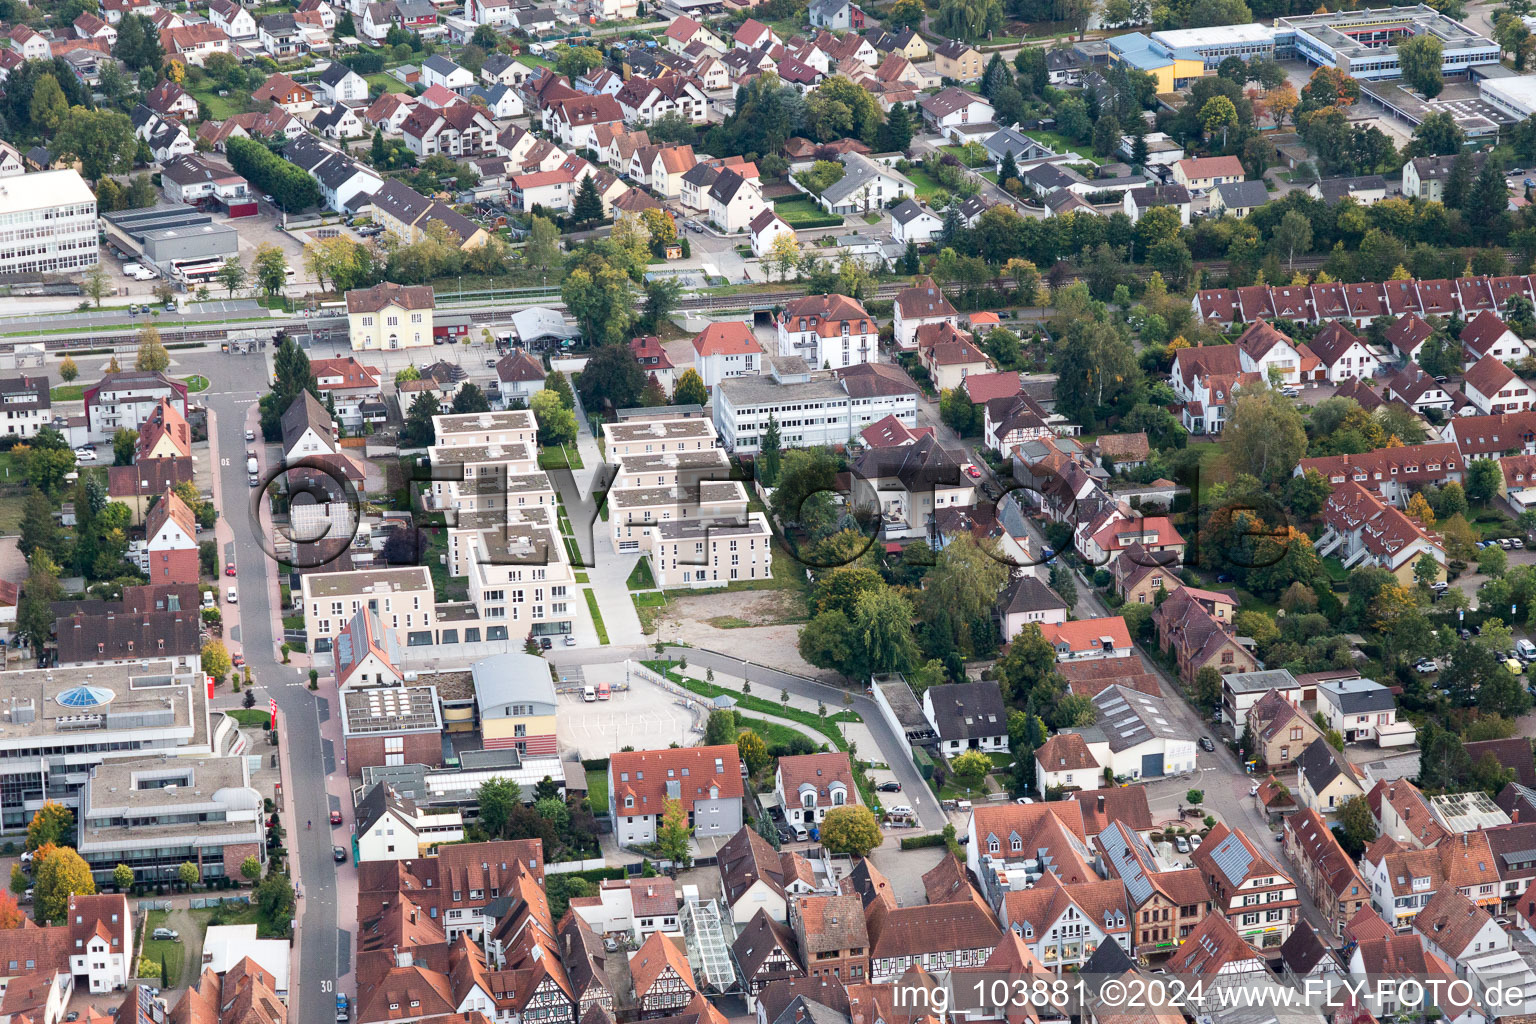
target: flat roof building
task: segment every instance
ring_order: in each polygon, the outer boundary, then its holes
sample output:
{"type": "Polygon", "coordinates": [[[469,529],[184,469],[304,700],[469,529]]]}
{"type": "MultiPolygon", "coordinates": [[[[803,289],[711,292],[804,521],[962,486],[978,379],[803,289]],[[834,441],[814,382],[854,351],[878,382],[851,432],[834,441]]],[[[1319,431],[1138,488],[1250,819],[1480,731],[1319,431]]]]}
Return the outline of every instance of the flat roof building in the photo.
{"type": "Polygon", "coordinates": [[[126,248],[141,252],[146,259],[169,274],[177,262],[222,259],[238,254],[238,231],[228,223],[217,223],[209,216],[189,206],[178,204],[167,204],[147,209],[115,211],[102,216],[108,227],[128,241],[126,248]]]}
{"type": "Polygon", "coordinates": [[[0,274],[28,274],[59,273],[95,266],[99,261],[96,197],[76,170],[66,169],[0,177],[0,274]]]}
{"type": "Polygon", "coordinates": [[[1442,44],[1442,73],[1447,76],[1465,76],[1474,65],[1500,62],[1500,45],[1427,5],[1310,14],[1275,19],[1275,50],[1278,57],[1298,57],[1315,65],[1333,67],[1359,80],[1400,79],[1402,75],[1396,47],[1400,40],[1412,35],[1435,35],[1442,44]]]}

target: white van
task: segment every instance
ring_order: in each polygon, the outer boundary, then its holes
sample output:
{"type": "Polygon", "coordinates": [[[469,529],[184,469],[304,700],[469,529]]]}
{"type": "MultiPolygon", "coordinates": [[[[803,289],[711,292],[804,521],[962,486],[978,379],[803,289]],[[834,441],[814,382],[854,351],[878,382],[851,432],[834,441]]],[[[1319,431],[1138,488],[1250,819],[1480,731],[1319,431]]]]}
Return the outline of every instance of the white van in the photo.
{"type": "Polygon", "coordinates": [[[215,607],[216,599],[214,591],[210,590],[204,592],[202,596],[202,607],[205,609],[211,609],[215,607]]]}
{"type": "Polygon", "coordinates": [[[1516,650],[1520,659],[1528,662],[1536,660],[1536,644],[1529,639],[1521,638],[1516,643],[1516,650]]]}
{"type": "Polygon", "coordinates": [[[596,702],[598,698],[595,687],[591,686],[586,686],[583,690],[583,702],[596,702]]]}
{"type": "Polygon", "coordinates": [[[258,462],[254,455],[253,455],[249,457],[248,456],[247,465],[248,474],[253,476],[257,474],[259,470],[258,462]]]}
{"type": "Polygon", "coordinates": [[[227,593],[226,597],[227,603],[234,604],[238,602],[238,596],[236,587],[232,586],[227,588],[227,593]]]}

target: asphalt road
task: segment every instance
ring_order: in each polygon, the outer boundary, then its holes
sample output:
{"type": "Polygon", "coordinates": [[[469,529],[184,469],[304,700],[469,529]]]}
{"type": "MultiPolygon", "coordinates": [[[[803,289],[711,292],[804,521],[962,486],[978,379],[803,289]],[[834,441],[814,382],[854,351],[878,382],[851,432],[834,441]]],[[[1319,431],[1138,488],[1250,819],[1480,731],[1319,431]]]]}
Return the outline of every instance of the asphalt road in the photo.
{"type": "Polygon", "coordinates": [[[240,612],[239,639],[255,680],[262,684],[265,696],[276,700],[279,711],[280,741],[285,745],[291,772],[290,791],[286,794],[292,822],[317,821],[322,826],[311,831],[298,827],[289,835],[289,849],[297,853],[300,888],[308,893],[298,904],[298,922],[303,948],[291,994],[290,1019],[297,1024],[331,1024],[335,1008],[325,991],[338,978],[339,942],[350,942],[350,936],[337,932],[336,875],[328,817],[329,803],[324,782],[326,760],[321,737],[316,697],[292,667],[281,667],[272,629],[271,578],[277,567],[257,539],[256,525],[247,511],[249,490],[244,462],[246,414],[266,388],[244,356],[178,353],[175,368],[184,373],[202,373],[213,383],[201,396],[215,420],[217,450],[210,455],[220,459],[221,511],[234,532],[240,612]]]}
{"type": "MultiPolygon", "coordinates": [[[[925,829],[936,831],[948,823],[948,817],[913,763],[909,744],[891,728],[872,698],[854,691],[851,706],[874,736],[882,757],[902,785],[902,801],[911,805],[925,829]]],[[[846,690],[721,654],[694,648],[669,647],[664,651],[668,658],[687,657],[692,664],[715,668],[804,697],[825,702],[830,707],[839,707],[846,690]]]]}

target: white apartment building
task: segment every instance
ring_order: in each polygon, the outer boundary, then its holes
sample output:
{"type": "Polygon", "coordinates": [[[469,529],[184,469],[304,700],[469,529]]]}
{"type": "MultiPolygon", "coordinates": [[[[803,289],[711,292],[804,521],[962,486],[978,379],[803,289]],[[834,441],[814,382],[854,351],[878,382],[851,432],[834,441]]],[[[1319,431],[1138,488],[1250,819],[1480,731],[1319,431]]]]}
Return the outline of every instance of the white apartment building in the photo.
{"type": "Polygon", "coordinates": [[[429,571],[424,565],[327,573],[310,573],[303,576],[301,588],[306,630],[312,649],[317,653],[329,651],[334,639],[350,621],[359,608],[366,607],[376,615],[383,628],[393,630],[401,648],[434,644],[435,598],[429,571]]]}
{"type": "Polygon", "coordinates": [[[603,425],[606,457],[611,461],[630,455],[664,454],[668,452],[700,451],[717,445],[715,428],[707,419],[667,419],[631,420],[603,425]]]}
{"type": "Polygon", "coordinates": [[[652,568],[658,586],[706,588],[722,586],[736,580],[772,578],[771,530],[761,512],[751,512],[740,518],[671,520],[645,528],[652,551],[652,568]]]}
{"type": "MultiPolygon", "coordinates": [[[[537,450],[531,445],[521,443],[461,445],[445,445],[440,443],[429,449],[430,477],[429,503],[432,508],[442,510],[453,509],[466,512],[507,507],[506,496],[515,479],[538,476],[548,488],[547,476],[537,468],[537,450]]],[[[516,484],[519,488],[537,485],[537,480],[516,484]]]]}
{"type": "Polygon", "coordinates": [[[877,359],[879,325],[858,300],[842,295],[808,295],[788,303],[776,322],[779,354],[783,356],[800,356],[811,369],[840,369],[856,364],[873,362],[877,359]]]}
{"type": "Polygon", "coordinates": [[[848,443],[868,425],[893,415],[908,429],[917,428],[918,386],[898,368],[888,364],[869,363],[849,368],[841,373],[781,372],[776,366],[771,374],[725,379],[715,387],[712,402],[714,425],[726,450],[742,453],[757,452],[770,421],[777,423],[783,447],[803,447],[848,443]]]}
{"type": "Polygon", "coordinates": [[[537,424],[533,413],[528,410],[505,410],[492,412],[436,415],[433,419],[437,444],[445,446],[519,444],[533,447],[537,442],[537,424]]]}
{"type": "Polygon", "coordinates": [[[63,169],[37,172],[0,178],[0,274],[33,274],[66,272],[95,266],[99,261],[97,198],[75,169],[63,169]]]}
{"type": "Polygon", "coordinates": [[[478,519],[495,521],[465,537],[460,546],[468,553],[464,560],[470,602],[477,612],[476,620],[486,641],[514,640],[531,633],[535,635],[569,634],[572,630],[574,573],[559,535],[555,510],[551,507],[477,515],[478,519]]]}

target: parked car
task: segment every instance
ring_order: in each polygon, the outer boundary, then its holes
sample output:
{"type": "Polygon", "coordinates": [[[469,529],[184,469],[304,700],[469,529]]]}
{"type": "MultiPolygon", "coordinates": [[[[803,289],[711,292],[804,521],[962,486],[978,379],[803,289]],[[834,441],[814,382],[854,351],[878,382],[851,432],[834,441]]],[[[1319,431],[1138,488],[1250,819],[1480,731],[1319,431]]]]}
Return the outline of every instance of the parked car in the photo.
{"type": "Polygon", "coordinates": [[[234,563],[229,563],[225,569],[225,576],[230,577],[235,577],[237,574],[234,563]]]}
{"type": "Polygon", "coordinates": [[[179,933],[175,930],[163,927],[158,927],[153,930],[151,939],[158,940],[179,941],[179,933]]]}
{"type": "Polygon", "coordinates": [[[1188,840],[1183,836],[1176,836],[1174,839],[1174,846],[1177,852],[1185,854],[1190,853],[1190,846],[1188,840]]]}
{"type": "Polygon", "coordinates": [[[564,646],[576,646],[577,642],[575,637],[573,635],[567,634],[562,641],[564,646]]]}
{"type": "Polygon", "coordinates": [[[1202,836],[1195,834],[1190,837],[1189,841],[1192,851],[1199,849],[1203,842],[1202,836]]]}
{"type": "Polygon", "coordinates": [[[1215,746],[1212,740],[1207,736],[1202,736],[1198,741],[1201,748],[1208,752],[1212,752],[1215,750],[1215,746]]]}
{"type": "Polygon", "coordinates": [[[585,686],[582,692],[583,702],[597,702],[597,696],[595,687],[591,686],[585,686]]]}
{"type": "Polygon", "coordinates": [[[1422,658],[1414,664],[1415,670],[1420,674],[1431,674],[1437,671],[1437,666],[1434,660],[1427,658],[1422,658]]]}
{"type": "Polygon", "coordinates": [[[338,863],[345,863],[347,860],[347,853],[343,846],[333,846],[333,859],[338,863]]]}
{"type": "MultiPolygon", "coordinates": [[[[244,437],[247,442],[254,442],[256,438],[255,432],[252,430],[245,430],[244,437]]],[[[253,454],[252,452],[247,454],[253,454]]]]}
{"type": "Polygon", "coordinates": [[[87,447],[81,447],[74,450],[74,454],[78,462],[93,462],[97,460],[97,454],[93,448],[87,447]]]}
{"type": "Polygon", "coordinates": [[[891,792],[889,793],[901,792],[901,786],[899,782],[889,781],[880,784],[876,787],[878,792],[891,792]]]}
{"type": "Polygon", "coordinates": [[[539,637],[539,645],[541,649],[546,651],[551,650],[553,646],[553,642],[551,638],[547,636],[539,637]]]}
{"type": "Polygon", "coordinates": [[[234,604],[238,603],[238,595],[236,587],[230,585],[227,589],[226,599],[227,603],[234,604]]]}
{"type": "Polygon", "coordinates": [[[340,826],[343,822],[343,814],[338,810],[331,810],[329,816],[329,821],[332,826],[340,826]]]}

